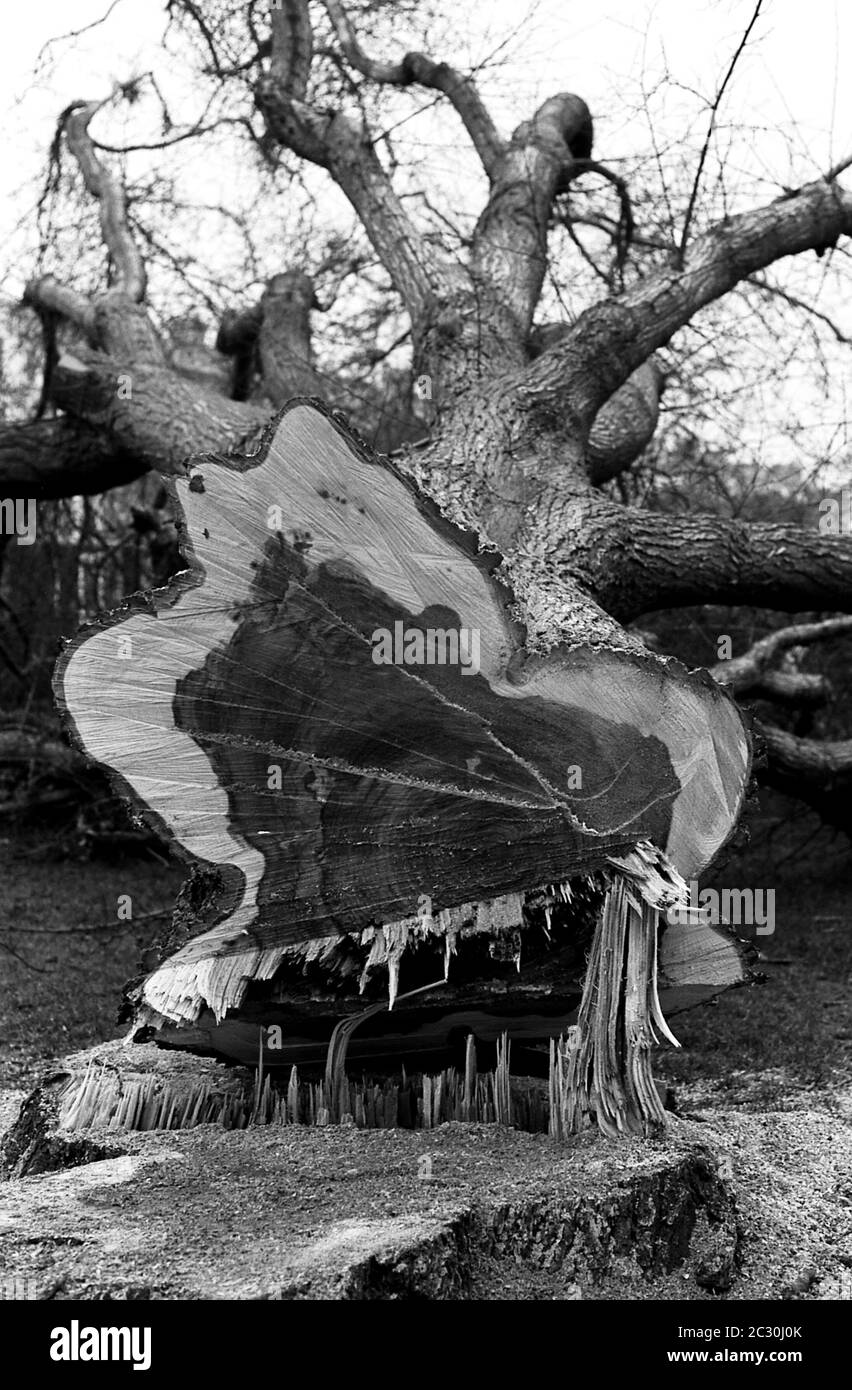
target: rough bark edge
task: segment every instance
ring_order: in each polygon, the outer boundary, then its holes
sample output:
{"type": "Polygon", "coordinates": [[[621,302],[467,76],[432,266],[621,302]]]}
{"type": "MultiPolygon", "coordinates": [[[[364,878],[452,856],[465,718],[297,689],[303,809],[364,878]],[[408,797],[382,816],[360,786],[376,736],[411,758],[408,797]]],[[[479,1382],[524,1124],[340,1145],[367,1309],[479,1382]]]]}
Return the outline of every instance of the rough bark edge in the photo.
{"type": "MultiPolygon", "coordinates": [[[[385,468],[400,482],[430,526],[445,537],[489,580],[509,634],[516,644],[515,655],[534,656],[524,650],[525,627],[510,618],[511,592],[493,575],[502,559],[496,551],[480,552],[477,535],[446,520],[434,502],[423,496],[412,480],[400,472],[390,460],[375,453],[348,424],[343,414],[311,398],[295,397],[269,420],[251,452],[209,453],[193,457],[181,470],[185,476],[197,472],[207,463],[241,472],[249,471],[263,463],[282,421],[293,408],[308,405],[324,417],[349,450],[371,467],[385,468]]],[[[63,681],[68,662],[91,633],[121,624],[131,612],[145,611],[157,613],[177,602],[186,592],[203,584],[206,573],[195,555],[183,512],[173,487],[182,553],[191,566],[177,575],[167,587],[131,597],[128,602],[83,629],[63,650],[54,675],[54,689],[65,727],[75,745],[86,751],[73,717],[64,700],[63,681]]],[[[243,962],[244,972],[239,971],[237,958],[231,956],[227,982],[207,1000],[218,1015],[237,1005],[251,979],[269,979],[280,963],[280,951],[266,951],[243,962]]],[[[110,782],[143,822],[171,846],[183,863],[199,863],[196,855],[188,853],[154,808],[145,804],[114,769],[105,764],[110,782]]],[[[676,684],[694,686],[695,675],[715,701],[728,698],[704,671],[691,674],[678,662],[664,662],[649,652],[621,652],[617,655],[631,664],[644,665],[659,678],[661,667],[676,684]]],[[[644,879],[643,895],[651,902],[655,894],[654,880],[644,872],[657,856],[653,850],[649,862],[641,866],[640,880],[644,879]]],[[[737,810],[731,818],[728,838],[733,832],[749,781],[744,777],[737,810]]],[[[553,651],[593,650],[594,644],[579,643],[553,651]]],[[[231,895],[226,889],[221,902],[221,914],[229,912],[231,895]]],[[[180,1016],[190,1019],[189,1006],[182,999],[180,1016]]],[[[193,1007],[202,1005],[196,988],[193,1007]]],[[[174,1005],[172,988],[168,990],[168,1005],[174,1005]]],[[[666,874],[672,869],[660,853],[666,874]]],[[[594,840],[597,834],[577,823],[594,840]]],[[[635,852],[640,842],[630,836],[635,852]]],[[[148,1003],[162,1011],[160,1005],[149,999],[148,1003]]],[[[173,1008],[165,1007],[166,1014],[173,1016],[173,1008]]],[[[160,970],[168,973],[168,961],[160,970]]],[[[166,975],[161,988],[166,989],[166,975]]]]}
{"type": "MultiPolygon", "coordinates": [[[[606,650],[616,654],[628,663],[658,674],[662,668],[674,685],[699,686],[715,701],[729,701],[743,722],[749,758],[736,814],[732,818],[729,834],[716,851],[715,859],[734,834],[750,783],[753,753],[743,714],[733,697],[703,668],[689,669],[676,657],[662,657],[646,650],[624,650],[605,642],[561,643],[545,652],[529,651],[526,645],[527,629],[514,615],[518,605],[502,574],[503,556],[492,544],[482,542],[477,532],[449,520],[440,509],[392,459],[373,450],[342,413],[314,397],[295,396],[269,418],[249,453],[241,445],[228,452],[210,452],[191,456],[176,472],[185,477],[207,464],[247,473],[263,462],[286,415],[294,409],[307,405],[322,415],[352,452],[367,465],[386,469],[404,487],[431,528],[451,542],[486,577],[503,612],[507,629],[515,644],[514,656],[525,655],[530,662],[580,651],[606,650]]],[[[204,583],[205,572],[195,554],[172,477],[160,474],[173,499],[180,553],[189,566],[175,575],[166,586],[130,595],[123,603],[81,627],[74,637],[64,642],[52,678],[53,691],[63,727],[72,745],[92,761],[64,699],[63,683],[66,667],[75,653],[94,632],[121,625],[132,612],[160,612],[173,606],[184,594],[204,583]]],[[[100,764],[120,799],[129,805],[135,818],[153,830],[188,865],[198,860],[184,851],[156,811],[149,807],[108,764],[100,764]]],[[[597,833],[576,818],[580,828],[593,839],[597,833]]],[[[630,837],[635,848],[639,839],[630,837]]]]}

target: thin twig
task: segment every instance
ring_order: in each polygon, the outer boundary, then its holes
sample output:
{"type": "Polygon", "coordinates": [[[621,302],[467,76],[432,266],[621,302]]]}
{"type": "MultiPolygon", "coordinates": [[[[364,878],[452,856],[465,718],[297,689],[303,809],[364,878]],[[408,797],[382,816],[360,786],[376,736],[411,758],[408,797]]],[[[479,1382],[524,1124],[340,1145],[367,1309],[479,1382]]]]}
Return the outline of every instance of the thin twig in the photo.
{"type": "Polygon", "coordinates": [[[734,54],[711,108],[710,117],[707,130],[690,196],[678,253],[680,262],[683,262],[688,236],[701,181],[704,165],[706,161],[719,107],[725,91],[760,13],[763,0],[758,0],[751,19],[734,54]]]}
{"type": "Polygon", "coordinates": [[[9,925],[6,930],[10,932],[16,932],[21,935],[60,935],[79,936],[107,930],[121,930],[126,926],[133,927],[142,922],[167,916],[172,912],[171,907],[161,910],[148,912],[131,918],[102,923],[87,927],[78,927],[62,929],[57,929],[38,927],[30,927],[18,928],[9,925]]]}

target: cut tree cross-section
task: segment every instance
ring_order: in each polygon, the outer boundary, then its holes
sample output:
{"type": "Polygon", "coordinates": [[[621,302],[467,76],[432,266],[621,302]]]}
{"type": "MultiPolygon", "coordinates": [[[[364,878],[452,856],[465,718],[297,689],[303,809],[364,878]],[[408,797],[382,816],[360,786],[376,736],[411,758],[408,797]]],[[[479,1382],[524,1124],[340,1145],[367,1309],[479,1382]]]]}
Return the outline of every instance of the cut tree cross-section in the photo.
{"type": "MultiPolygon", "coordinates": [[[[640,650],[593,641],[530,651],[497,555],[451,524],[388,461],[377,458],[319,403],[299,399],[273,418],[254,453],[197,456],[172,483],[188,568],[166,590],[140,597],[81,633],[60,659],[55,688],[74,736],[185,856],[216,867],[218,888],[205,927],[159,964],[141,988],[140,1019],[191,1030],[206,1010],[220,1023],[238,1016],[252,982],[272,980],[293,955],[323,941],[329,956],[341,942],[372,940],[371,962],[387,965],[391,1005],[407,943],[440,945],[448,984],[459,940],[477,933],[520,940],[517,965],[522,966],[528,894],[598,875],[609,887],[589,965],[611,981],[603,1034],[614,1038],[577,1107],[614,1131],[661,1118],[646,1054],[663,1023],[657,1000],[657,921],[660,911],[684,900],[684,880],[701,872],[733,830],[749,777],[749,746],[737,706],[709,677],[640,650]],[[637,1067],[648,1083],[621,1089],[612,1073],[637,1067]]],[[[693,985],[702,997],[744,976],[737,948],[720,933],[673,945],[668,983],[693,985]]],[[[579,1013],[583,1057],[594,1054],[597,980],[579,1013]]]]}

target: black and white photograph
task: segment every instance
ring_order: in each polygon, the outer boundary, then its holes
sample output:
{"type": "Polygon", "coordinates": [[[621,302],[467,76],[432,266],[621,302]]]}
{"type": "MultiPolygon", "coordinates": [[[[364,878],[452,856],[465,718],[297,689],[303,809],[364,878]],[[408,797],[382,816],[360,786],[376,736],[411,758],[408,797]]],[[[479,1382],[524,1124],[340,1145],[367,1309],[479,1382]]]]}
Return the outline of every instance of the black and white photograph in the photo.
{"type": "Polygon", "coordinates": [[[313,1325],[251,1303],[575,1303],[557,1315],[517,1309],[519,1337],[565,1335],[566,1377],[588,1363],[653,1373],[672,1363],[795,1364],[814,1375],[852,1300],[852,14],[843,0],[471,0],[47,0],[3,11],[0,262],[0,1328],[41,1374],[223,1374],[217,1343],[314,1342],[313,1325]],[[219,1327],[192,1309],[225,1302],[219,1327]]]}

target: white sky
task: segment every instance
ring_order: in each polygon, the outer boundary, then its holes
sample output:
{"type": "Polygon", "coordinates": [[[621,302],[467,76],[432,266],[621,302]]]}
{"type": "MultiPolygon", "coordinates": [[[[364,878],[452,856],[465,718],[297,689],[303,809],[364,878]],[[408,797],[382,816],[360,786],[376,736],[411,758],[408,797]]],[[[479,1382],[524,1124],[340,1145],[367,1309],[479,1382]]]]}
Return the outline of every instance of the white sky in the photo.
{"type": "MultiPolygon", "coordinates": [[[[642,69],[649,87],[665,60],[674,78],[706,96],[712,94],[754,6],[750,0],[598,0],[591,7],[576,0],[546,0],[523,7],[514,0],[478,0],[460,7],[459,50],[450,55],[454,61],[479,61],[501,39],[513,35],[493,106],[511,119],[523,115],[532,101],[558,90],[574,90],[583,95],[599,120],[617,109],[626,78],[634,80],[642,69]]],[[[8,97],[3,183],[5,194],[16,187],[52,134],[56,113],[72,99],[97,97],[135,68],[153,67],[164,18],[159,0],[120,0],[106,24],[52,52],[59,61],[49,83],[31,84],[38,51],[49,38],[95,21],[108,10],[108,0],[39,0],[7,8],[0,48],[0,88],[8,97]]],[[[744,115],[768,128],[800,126],[811,140],[817,169],[852,147],[852,6],[845,0],[764,0],[764,8],[723,116],[744,115]]]]}
{"type": "MultiPolygon", "coordinates": [[[[454,51],[440,54],[462,66],[479,62],[508,38],[498,66],[485,72],[480,83],[504,132],[533,110],[538,101],[558,90],[574,90],[586,99],[596,119],[596,155],[605,162],[649,149],[648,119],[640,111],[642,89],[651,94],[657,143],[670,146],[684,140],[697,147],[707,118],[703,100],[713,95],[753,9],[752,0],[597,0],[591,7],[576,0],[541,0],[525,9],[514,0],[476,0],[448,12],[459,15],[454,51]],[[660,85],[666,70],[675,83],[660,85]]],[[[728,163],[751,202],[774,198],[783,183],[797,184],[817,175],[852,149],[852,4],[845,0],[764,0],[764,10],[719,116],[720,142],[731,138],[728,163]]],[[[0,282],[6,302],[19,296],[29,270],[16,229],[35,203],[32,182],[42,171],[58,113],[70,100],[106,96],[113,81],[154,67],[171,96],[176,75],[159,71],[157,42],[165,21],[159,0],[120,0],[107,23],[70,43],[53,48],[49,77],[31,78],[39,50],[48,39],[99,19],[109,0],[40,0],[7,8],[0,51],[0,92],[6,93],[0,210],[0,282]]],[[[454,152],[440,143],[447,126],[434,125],[428,150],[440,178],[454,179],[454,152]]],[[[837,300],[833,289],[830,311],[852,335],[852,292],[847,288],[837,300]]],[[[846,412],[844,394],[830,404],[831,426],[846,412]]],[[[417,149],[417,125],[400,133],[417,149]]],[[[843,377],[848,376],[847,348],[838,359],[843,377]]]]}

